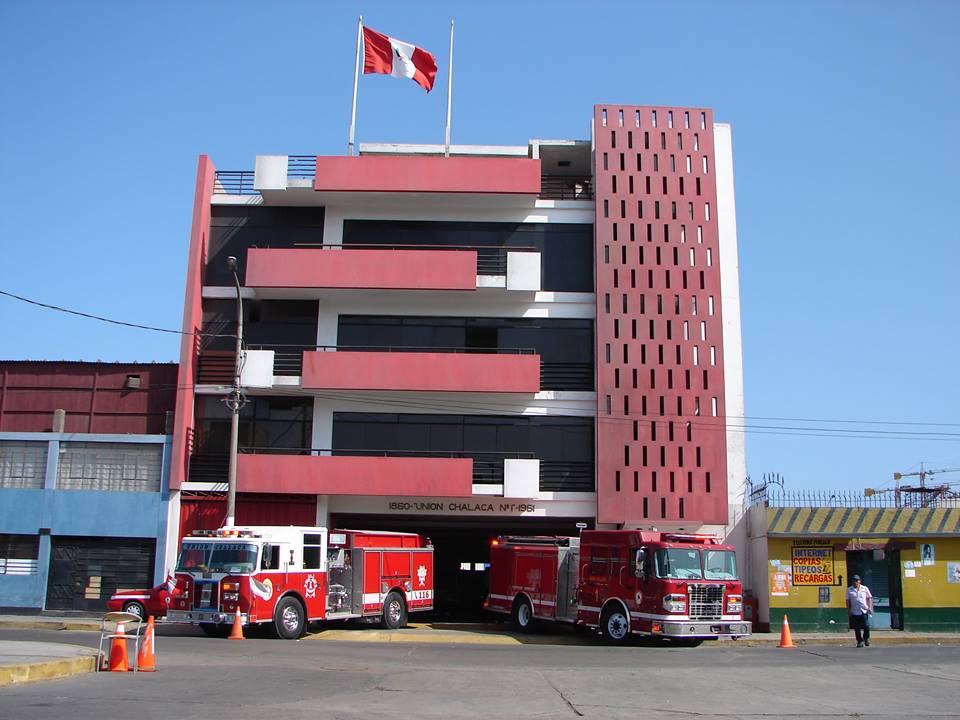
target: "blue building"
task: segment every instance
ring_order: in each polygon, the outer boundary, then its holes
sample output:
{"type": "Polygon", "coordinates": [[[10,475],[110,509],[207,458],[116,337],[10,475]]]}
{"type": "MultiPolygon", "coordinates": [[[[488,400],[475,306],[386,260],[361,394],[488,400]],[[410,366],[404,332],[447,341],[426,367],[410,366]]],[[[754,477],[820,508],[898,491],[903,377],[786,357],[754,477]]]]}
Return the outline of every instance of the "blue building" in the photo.
{"type": "Polygon", "coordinates": [[[58,611],[99,611],[116,589],[149,587],[163,579],[175,559],[180,503],[170,500],[169,479],[173,403],[177,365],[39,362],[0,362],[0,608],[44,609],[58,611]]]}

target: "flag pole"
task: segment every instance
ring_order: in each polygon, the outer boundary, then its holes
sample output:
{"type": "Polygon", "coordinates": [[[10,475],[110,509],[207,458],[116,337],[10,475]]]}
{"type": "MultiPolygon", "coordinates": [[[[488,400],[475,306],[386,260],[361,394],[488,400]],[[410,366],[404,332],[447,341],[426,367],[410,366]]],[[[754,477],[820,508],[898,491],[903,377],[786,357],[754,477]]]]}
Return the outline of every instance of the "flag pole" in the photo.
{"type": "Polygon", "coordinates": [[[358,20],[358,28],[355,65],[355,73],[353,90],[351,116],[349,130],[348,155],[352,157],[354,153],[355,137],[356,109],[357,104],[358,82],[360,66],[360,56],[362,37],[362,14],[358,20]]]}
{"type": "Polygon", "coordinates": [[[447,100],[445,134],[445,157],[450,157],[451,129],[451,111],[452,89],[453,50],[454,30],[454,22],[451,18],[450,29],[449,58],[448,73],[447,100]]]}

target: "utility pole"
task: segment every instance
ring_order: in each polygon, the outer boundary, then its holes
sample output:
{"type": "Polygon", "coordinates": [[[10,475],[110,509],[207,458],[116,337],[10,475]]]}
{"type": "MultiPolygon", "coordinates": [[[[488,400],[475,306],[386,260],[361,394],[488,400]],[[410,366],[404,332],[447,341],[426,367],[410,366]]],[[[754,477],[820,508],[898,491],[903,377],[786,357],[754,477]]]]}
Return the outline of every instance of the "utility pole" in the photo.
{"type": "Polygon", "coordinates": [[[237,463],[239,435],[239,419],[240,411],[246,402],[241,390],[243,323],[243,314],[241,288],[237,271],[238,265],[236,257],[230,256],[227,260],[227,267],[234,277],[236,292],[236,350],[233,385],[229,394],[224,400],[231,413],[231,422],[229,448],[228,487],[226,521],[225,525],[229,527],[235,525],[235,510],[237,463]]]}

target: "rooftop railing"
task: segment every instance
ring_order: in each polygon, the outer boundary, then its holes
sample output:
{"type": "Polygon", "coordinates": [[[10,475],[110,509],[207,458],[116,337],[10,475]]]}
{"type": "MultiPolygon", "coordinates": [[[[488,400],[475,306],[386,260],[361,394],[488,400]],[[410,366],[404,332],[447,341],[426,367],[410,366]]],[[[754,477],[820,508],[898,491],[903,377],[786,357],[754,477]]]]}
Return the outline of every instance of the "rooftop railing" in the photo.
{"type": "MultiPolygon", "coordinates": [[[[541,180],[541,190],[539,195],[540,199],[569,200],[592,200],[594,196],[592,178],[588,176],[572,176],[542,175],[541,180]]],[[[254,171],[248,170],[238,171],[224,170],[215,172],[213,193],[231,195],[255,195],[260,193],[254,187],[254,171]]],[[[315,178],[316,156],[306,155],[290,155],[288,159],[287,177],[294,179],[311,179],[315,178]]]]}
{"type": "Polygon", "coordinates": [[[550,175],[543,175],[541,179],[541,190],[539,196],[542,199],[569,200],[593,200],[593,190],[592,179],[588,176],[575,177],[550,175]]]}

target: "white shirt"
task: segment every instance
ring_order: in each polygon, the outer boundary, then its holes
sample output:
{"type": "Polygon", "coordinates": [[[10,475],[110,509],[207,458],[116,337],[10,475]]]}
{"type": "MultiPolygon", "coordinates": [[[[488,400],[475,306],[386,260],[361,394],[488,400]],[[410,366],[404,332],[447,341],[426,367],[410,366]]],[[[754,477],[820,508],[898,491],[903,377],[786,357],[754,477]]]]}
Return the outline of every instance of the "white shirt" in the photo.
{"type": "Polygon", "coordinates": [[[872,594],[868,587],[861,583],[860,587],[850,586],[847,591],[847,600],[849,605],[851,615],[862,615],[867,614],[870,610],[868,600],[872,598],[872,594]]]}

